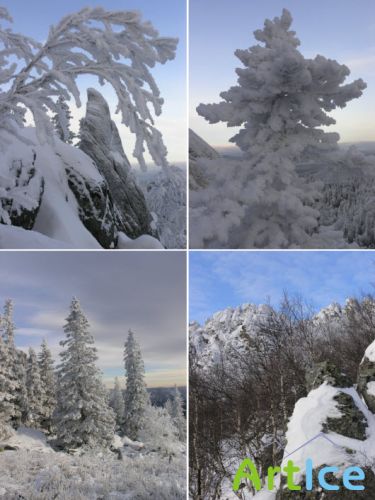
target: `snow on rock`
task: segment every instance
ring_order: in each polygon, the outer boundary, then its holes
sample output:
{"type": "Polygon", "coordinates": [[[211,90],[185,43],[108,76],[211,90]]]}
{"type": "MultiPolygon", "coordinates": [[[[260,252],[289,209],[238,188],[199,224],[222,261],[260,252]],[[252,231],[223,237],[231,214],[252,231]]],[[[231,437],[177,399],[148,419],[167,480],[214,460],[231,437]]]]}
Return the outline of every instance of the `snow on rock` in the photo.
{"type": "Polygon", "coordinates": [[[47,444],[46,438],[44,433],[38,430],[31,428],[21,426],[17,430],[13,436],[7,440],[6,444],[15,448],[24,450],[35,451],[46,453],[54,453],[53,449],[47,444]]]}
{"type": "Polygon", "coordinates": [[[370,410],[375,414],[375,341],[370,344],[366,350],[363,358],[359,367],[358,373],[358,377],[357,381],[358,391],[361,395],[365,401],[370,410]]]}
{"type": "Polygon", "coordinates": [[[32,226],[33,230],[51,239],[64,242],[65,246],[76,248],[100,248],[100,244],[84,225],[79,215],[80,208],[76,198],[70,188],[66,172],[67,165],[84,175],[88,184],[96,184],[104,182],[90,158],[76,148],[65,145],[57,138],[55,138],[55,145],[45,144],[41,145],[38,141],[34,128],[28,127],[18,131],[29,144],[24,143],[16,137],[12,137],[0,168],[0,176],[7,176],[12,165],[16,162],[21,162],[25,165],[33,166],[38,176],[43,179],[44,186],[43,193],[35,221],[32,226]]]}
{"type": "Polygon", "coordinates": [[[207,186],[208,179],[205,176],[203,171],[197,162],[200,158],[216,159],[220,157],[219,153],[190,128],[189,131],[189,189],[196,190],[207,186]]]}
{"type": "Polygon", "coordinates": [[[375,397],[375,381],[372,381],[368,382],[366,387],[368,394],[375,397]]]}
{"type": "Polygon", "coordinates": [[[272,310],[268,305],[245,304],[235,308],[228,308],[212,315],[202,326],[197,323],[190,324],[190,349],[198,353],[198,363],[203,369],[207,369],[214,364],[218,363],[224,357],[233,350],[243,352],[248,352],[250,338],[256,335],[258,330],[258,325],[268,317],[272,310]]]}
{"type": "Polygon", "coordinates": [[[111,118],[109,107],[105,99],[97,90],[90,88],[87,93],[88,95],[86,115],[81,124],[81,136],[80,147],[95,163],[108,184],[115,206],[118,212],[118,227],[132,239],[145,234],[155,235],[150,225],[152,220],[145,198],[130,169],[130,163],[124,151],[119,133],[116,125],[111,118]]]}
{"type": "Polygon", "coordinates": [[[366,358],[371,362],[375,362],[375,340],[372,344],[371,343],[367,349],[366,349],[364,358],[366,358]]]}
{"type": "Polygon", "coordinates": [[[151,168],[146,172],[137,173],[137,178],[144,193],[150,211],[153,217],[153,221],[161,242],[165,248],[173,249],[182,248],[186,248],[186,170],[176,166],[171,166],[161,169],[151,168]]]}
{"type": "Polygon", "coordinates": [[[8,225],[4,225],[0,224],[0,249],[60,249],[75,248],[75,246],[46,236],[39,232],[8,225]]]}
{"type": "Polygon", "coordinates": [[[120,249],[164,249],[163,245],[155,238],[151,236],[147,235],[143,235],[133,240],[123,233],[119,231],[118,236],[117,248],[120,249]]]}
{"type": "MultiPolygon", "coordinates": [[[[325,441],[323,437],[317,437],[323,432],[323,425],[326,421],[328,417],[335,418],[339,418],[341,414],[337,408],[337,403],[334,398],[340,390],[325,383],[318,388],[311,391],[307,397],[301,399],[296,403],[293,414],[289,422],[286,437],[287,444],[283,460],[283,465],[285,465],[289,458],[297,465],[301,467],[301,471],[296,477],[298,482],[305,470],[305,462],[307,458],[312,458],[315,468],[323,464],[329,465],[338,463],[345,463],[348,459],[346,452],[341,448],[325,441]],[[307,446],[302,446],[307,442],[307,446]]],[[[339,445],[336,435],[333,441],[339,445]]]]}

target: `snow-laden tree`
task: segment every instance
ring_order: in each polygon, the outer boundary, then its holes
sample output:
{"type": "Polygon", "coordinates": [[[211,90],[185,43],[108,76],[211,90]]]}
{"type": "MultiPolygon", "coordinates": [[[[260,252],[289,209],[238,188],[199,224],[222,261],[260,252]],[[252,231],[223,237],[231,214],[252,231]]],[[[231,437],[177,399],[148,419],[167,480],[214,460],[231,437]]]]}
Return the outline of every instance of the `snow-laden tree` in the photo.
{"type": "Polygon", "coordinates": [[[57,406],[55,414],[54,424],[56,428],[57,440],[59,445],[66,449],[77,448],[83,446],[93,447],[98,446],[108,446],[113,438],[115,423],[114,414],[107,402],[106,392],[101,379],[101,373],[96,366],[97,358],[97,351],[94,345],[94,340],[89,330],[89,323],[81,308],[79,301],[73,297],[64,329],[67,338],[59,343],[64,348],[60,354],[61,362],[58,368],[57,406]]]}
{"type": "Polygon", "coordinates": [[[14,340],[14,336],[15,326],[13,320],[13,304],[11,300],[6,300],[3,314],[0,318],[0,435],[4,435],[9,434],[10,426],[14,424],[20,417],[20,410],[17,401],[17,395],[20,388],[20,382],[18,378],[16,369],[17,365],[17,355],[14,340]]]}
{"type": "Polygon", "coordinates": [[[16,408],[14,391],[16,387],[15,382],[11,376],[10,369],[7,346],[0,335],[0,438],[3,439],[7,437],[11,434],[12,422],[16,408]]]}
{"type": "Polygon", "coordinates": [[[16,348],[15,353],[15,362],[14,369],[15,379],[17,382],[17,386],[14,392],[15,398],[16,411],[13,417],[13,425],[16,429],[22,424],[26,424],[27,422],[28,403],[27,388],[26,379],[27,381],[27,375],[28,357],[26,353],[16,348]]]}
{"type": "Polygon", "coordinates": [[[70,109],[64,98],[61,95],[56,102],[57,112],[53,118],[53,122],[55,130],[59,138],[64,142],[71,144],[75,136],[70,127],[70,123],[72,116],[70,109]]]}
{"type": "Polygon", "coordinates": [[[26,377],[27,399],[27,421],[30,426],[39,427],[41,423],[45,398],[44,388],[42,382],[40,370],[36,353],[33,348],[29,348],[29,352],[28,359],[26,377]]]}
{"type": "Polygon", "coordinates": [[[43,143],[47,141],[53,142],[53,127],[48,113],[59,114],[57,99],[61,96],[68,102],[72,96],[78,108],[81,104],[76,78],[81,75],[95,75],[101,84],[110,83],[118,98],[117,112],[121,113],[123,122],[137,138],[133,155],[145,169],[145,144],[156,165],[167,165],[166,152],[161,133],[154,127],[153,113],[160,116],[163,102],[158,88],[150,70],[157,62],[162,64],[174,59],[178,39],[161,37],[150,23],[142,21],[140,13],[132,11],[119,11],[109,12],[99,7],[83,9],[76,13],[64,17],[56,26],[52,26],[44,43],[39,43],[26,36],[14,33],[11,29],[5,27],[12,19],[7,10],[0,6],[0,83],[2,87],[0,94],[0,145],[4,148],[7,142],[7,132],[24,140],[18,131],[20,108],[29,110],[33,117],[39,139],[43,143]]]}
{"type": "Polygon", "coordinates": [[[38,355],[38,361],[42,386],[44,395],[43,405],[41,417],[41,426],[46,430],[50,431],[52,423],[52,416],[56,406],[56,382],[54,370],[54,364],[51,353],[48,347],[46,340],[44,339],[41,345],[41,350],[38,355]]]}
{"type": "Polygon", "coordinates": [[[124,356],[126,383],[126,387],[124,395],[125,408],[124,417],[124,425],[123,430],[125,435],[134,440],[138,438],[139,432],[144,423],[144,414],[146,409],[150,404],[149,398],[144,379],[144,363],[142,357],[140,346],[136,340],[133,332],[130,329],[125,343],[124,356]]]}
{"type": "Polygon", "coordinates": [[[175,386],[173,395],[172,399],[168,399],[166,403],[165,408],[169,414],[178,432],[179,439],[182,441],[186,441],[186,420],[184,415],[183,406],[183,400],[180,392],[176,386],[175,386]]]}
{"type": "Polygon", "coordinates": [[[214,104],[200,104],[196,111],[210,123],[225,122],[228,127],[243,127],[231,140],[243,151],[244,160],[226,171],[222,160],[205,161],[225,170],[221,176],[227,179],[219,184],[224,187],[215,194],[208,188],[200,193],[201,206],[193,220],[196,246],[209,245],[211,240],[218,239],[222,246],[227,245],[241,247],[285,247],[302,244],[317,227],[319,213],[310,206],[318,195],[317,187],[306,183],[296,172],[296,164],[307,150],[330,150],[339,138],[338,134],[325,132],[319,127],[332,125],[336,121],[328,114],[337,108],[344,108],[347,102],[361,96],[366,85],[360,78],[348,84],[343,84],[350,72],[348,67],[318,54],[314,59],[305,58],[298,49],[300,42],[290,27],[292,23],[291,13],[284,9],[281,16],[265,21],[264,29],[253,32],[258,44],[244,50],[236,50],[235,54],[243,64],[243,68],[237,68],[238,84],[221,93],[222,101],[214,104]],[[220,219],[224,230],[219,226],[220,219]]]}
{"type": "Polygon", "coordinates": [[[115,414],[116,421],[116,425],[118,429],[122,429],[124,422],[124,397],[123,392],[121,388],[119,378],[115,376],[115,382],[110,404],[115,414]]]}
{"type": "Polygon", "coordinates": [[[176,428],[171,417],[165,408],[156,407],[148,404],[143,416],[143,426],[139,433],[139,437],[146,445],[150,449],[166,455],[172,455],[178,451],[180,442],[179,444],[176,428]]]}

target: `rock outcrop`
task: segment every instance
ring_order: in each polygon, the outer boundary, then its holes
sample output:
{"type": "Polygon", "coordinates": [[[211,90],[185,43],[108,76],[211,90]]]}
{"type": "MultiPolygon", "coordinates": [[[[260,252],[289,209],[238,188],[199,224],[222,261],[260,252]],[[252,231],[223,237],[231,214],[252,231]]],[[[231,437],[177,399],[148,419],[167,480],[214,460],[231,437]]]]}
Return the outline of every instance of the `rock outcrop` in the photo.
{"type": "Polygon", "coordinates": [[[190,189],[195,190],[202,188],[207,187],[208,181],[198,161],[203,158],[211,159],[215,159],[220,157],[219,153],[198,135],[193,130],[189,129],[189,185],[190,189]]]}
{"type": "Polygon", "coordinates": [[[363,359],[360,365],[358,375],[358,391],[365,401],[367,405],[371,412],[375,414],[375,342],[370,345],[366,351],[363,359]]]}
{"type": "Polygon", "coordinates": [[[5,178],[1,178],[0,189],[0,223],[13,225],[27,229],[32,229],[36,219],[40,206],[44,190],[44,178],[36,170],[34,164],[35,159],[29,164],[25,164],[24,160],[13,160],[5,178]]]}
{"type": "Polygon", "coordinates": [[[86,116],[81,122],[81,134],[80,147],[95,163],[99,171],[106,181],[108,185],[114,205],[118,212],[118,230],[123,232],[131,238],[136,238],[144,234],[156,235],[151,226],[152,218],[147,206],[145,198],[141,190],[138,186],[130,169],[130,164],[124,152],[118,130],[111,118],[110,112],[107,102],[99,92],[94,89],[88,89],[88,96],[86,116]]]}

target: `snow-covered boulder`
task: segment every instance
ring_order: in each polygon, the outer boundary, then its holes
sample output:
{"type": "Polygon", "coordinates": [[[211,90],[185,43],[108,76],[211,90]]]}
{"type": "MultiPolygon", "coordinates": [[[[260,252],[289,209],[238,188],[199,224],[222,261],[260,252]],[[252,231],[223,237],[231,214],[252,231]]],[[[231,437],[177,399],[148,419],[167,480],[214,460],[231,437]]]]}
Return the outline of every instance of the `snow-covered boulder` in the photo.
{"type": "Polygon", "coordinates": [[[364,357],[360,365],[358,375],[358,391],[361,395],[365,401],[370,410],[375,414],[375,340],[367,349],[365,353],[364,357]]]}
{"type": "Polygon", "coordinates": [[[49,248],[49,240],[53,248],[95,248],[115,246],[117,240],[116,215],[107,184],[90,157],[79,149],[64,143],[55,136],[53,145],[39,143],[34,127],[19,128],[19,137],[13,136],[9,138],[9,143],[0,165],[0,204],[1,248],[18,248],[18,242],[24,248],[49,248]],[[11,241],[7,241],[6,235],[11,236],[11,241]],[[24,230],[34,234],[26,234],[24,230]]]}
{"type": "Polygon", "coordinates": [[[35,161],[35,153],[32,153],[33,158],[14,160],[2,166],[0,173],[0,223],[5,224],[9,224],[22,227],[26,229],[31,229],[35,222],[39,210],[44,188],[44,179],[36,170],[34,165],[35,161]]]}
{"type": "Polygon", "coordinates": [[[130,237],[135,238],[143,234],[156,235],[151,226],[152,217],[147,207],[145,198],[130,169],[130,163],[124,152],[118,130],[111,118],[109,107],[103,96],[96,89],[89,88],[88,93],[86,117],[81,121],[81,138],[80,147],[95,163],[108,184],[115,206],[119,213],[118,228],[130,237]]]}
{"type": "Polygon", "coordinates": [[[285,476],[281,475],[279,489],[276,496],[276,500],[283,500],[291,498],[301,500],[325,498],[326,493],[322,490],[317,481],[318,472],[325,466],[333,466],[338,467],[339,471],[336,475],[331,474],[331,483],[338,483],[345,468],[351,466],[361,466],[365,473],[365,493],[371,496],[364,496],[359,493],[340,488],[337,492],[329,492],[331,498],[372,498],[375,493],[375,477],[371,468],[374,458],[373,444],[375,437],[375,417],[367,408],[355,388],[342,386],[345,381],[342,375],[330,364],[320,364],[316,369],[317,376],[315,377],[316,387],[311,390],[307,396],[297,401],[286,432],[286,445],[281,466],[283,468],[289,460],[293,460],[293,464],[299,467],[300,471],[294,475],[294,482],[302,486],[301,491],[291,491],[286,488],[285,476]],[[305,491],[306,460],[311,458],[314,468],[312,473],[313,481],[313,491],[305,491]],[[324,381],[318,386],[319,379],[324,381]]]}

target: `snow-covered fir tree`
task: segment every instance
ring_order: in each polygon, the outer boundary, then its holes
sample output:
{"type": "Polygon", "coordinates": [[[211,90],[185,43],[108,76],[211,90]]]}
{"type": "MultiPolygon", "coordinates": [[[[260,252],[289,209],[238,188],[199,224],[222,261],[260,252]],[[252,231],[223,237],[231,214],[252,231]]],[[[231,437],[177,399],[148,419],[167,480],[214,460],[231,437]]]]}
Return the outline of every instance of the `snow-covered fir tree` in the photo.
{"type": "Polygon", "coordinates": [[[220,94],[223,101],[213,104],[200,104],[196,111],[210,123],[224,122],[230,127],[243,127],[231,140],[242,150],[245,158],[232,169],[225,169],[225,160],[206,161],[214,171],[215,165],[222,170],[222,178],[218,184],[201,192],[200,199],[204,201],[193,216],[194,230],[193,246],[209,246],[212,240],[231,247],[282,248],[303,244],[317,228],[319,215],[312,205],[319,196],[318,185],[309,184],[296,173],[296,165],[310,148],[316,151],[332,150],[339,138],[338,134],[325,132],[319,127],[332,125],[336,122],[329,114],[332,110],[345,107],[347,102],[361,96],[366,85],[360,78],[348,84],[343,84],[350,73],[348,67],[318,54],[314,59],[305,58],[298,49],[300,42],[291,28],[292,16],[285,8],[281,16],[265,21],[264,29],[253,32],[258,44],[244,50],[236,50],[235,54],[244,66],[236,69],[239,84],[220,94]]]}
{"type": "Polygon", "coordinates": [[[139,437],[148,447],[154,451],[158,451],[167,455],[171,455],[176,451],[178,443],[178,433],[171,417],[165,408],[156,407],[151,405],[148,405],[144,413],[143,419],[144,423],[140,432],[139,437]]]}
{"type": "Polygon", "coordinates": [[[115,414],[116,422],[117,429],[122,429],[124,422],[124,397],[123,392],[121,388],[119,378],[115,376],[115,382],[110,404],[115,414]]]}
{"type": "Polygon", "coordinates": [[[56,102],[57,112],[53,118],[53,122],[55,130],[58,136],[62,141],[67,143],[71,145],[75,136],[70,128],[70,124],[72,117],[70,109],[64,97],[60,96],[56,102]]]}
{"type": "Polygon", "coordinates": [[[126,383],[126,387],[124,395],[125,404],[124,423],[123,431],[125,435],[134,440],[138,438],[139,432],[144,423],[144,416],[146,408],[150,405],[149,397],[147,391],[144,379],[144,363],[142,357],[140,346],[136,340],[133,332],[130,329],[125,343],[124,356],[126,383]]]}
{"type": "Polygon", "coordinates": [[[36,427],[40,427],[45,399],[45,394],[36,353],[33,348],[29,348],[26,378],[27,398],[27,421],[30,426],[36,427]]]}
{"type": "Polygon", "coordinates": [[[12,431],[12,421],[15,411],[15,397],[14,392],[15,388],[15,384],[9,372],[9,362],[7,345],[6,345],[4,340],[0,335],[0,438],[3,439],[9,436],[12,431]]]}
{"type": "Polygon", "coordinates": [[[13,320],[13,304],[10,299],[5,302],[3,315],[0,318],[0,434],[9,434],[11,425],[13,426],[15,422],[21,417],[20,409],[17,403],[17,394],[20,388],[20,381],[18,380],[16,368],[17,356],[14,341],[14,336],[15,326],[13,320]]]}
{"type": "Polygon", "coordinates": [[[17,386],[14,393],[15,397],[16,412],[13,416],[13,425],[16,429],[22,424],[27,424],[28,406],[27,381],[27,377],[28,357],[26,353],[18,349],[15,349],[15,361],[14,370],[15,378],[17,382],[17,386]]]}
{"type": "MultiPolygon", "coordinates": [[[[17,137],[25,143],[25,139],[19,132],[19,107],[31,111],[40,143],[53,142],[53,125],[49,117],[50,113],[64,119],[56,101],[59,96],[69,102],[72,96],[77,107],[81,107],[80,92],[76,79],[81,75],[91,75],[97,78],[102,86],[106,81],[112,86],[118,98],[117,110],[122,116],[122,121],[137,138],[133,155],[144,169],[146,165],[144,157],[145,145],[156,165],[167,165],[167,151],[160,132],[154,125],[154,117],[161,114],[163,100],[150,70],[157,62],[162,64],[174,59],[178,40],[173,38],[161,37],[151,24],[143,21],[139,12],[125,10],[110,12],[100,7],[85,8],[76,13],[65,16],[59,23],[51,28],[44,42],[40,43],[20,34],[15,34],[6,24],[14,22],[5,7],[0,7],[0,41],[7,48],[0,53],[0,79],[5,90],[0,91],[0,146],[4,149],[8,142],[9,134],[17,137]]],[[[64,124],[60,124],[64,131],[64,124]]]]}
{"type": "Polygon", "coordinates": [[[186,441],[186,420],[184,416],[183,406],[183,402],[181,394],[176,385],[175,387],[172,399],[168,399],[166,403],[165,408],[171,417],[174,424],[178,432],[179,439],[182,441],[186,441]]]}
{"type": "Polygon", "coordinates": [[[48,347],[46,340],[43,340],[38,357],[38,361],[42,386],[44,395],[44,399],[41,418],[41,426],[48,431],[51,431],[52,420],[52,416],[56,406],[56,382],[54,370],[54,364],[51,353],[48,347]]]}
{"type": "Polygon", "coordinates": [[[67,338],[59,343],[64,348],[60,354],[61,360],[58,371],[57,406],[54,423],[56,430],[58,444],[67,449],[85,446],[93,447],[98,446],[108,446],[112,440],[115,426],[115,418],[112,410],[108,405],[106,392],[101,379],[101,373],[96,366],[97,358],[97,351],[94,345],[94,340],[89,330],[89,323],[81,308],[79,301],[75,297],[71,304],[69,314],[64,329],[67,338]]]}

